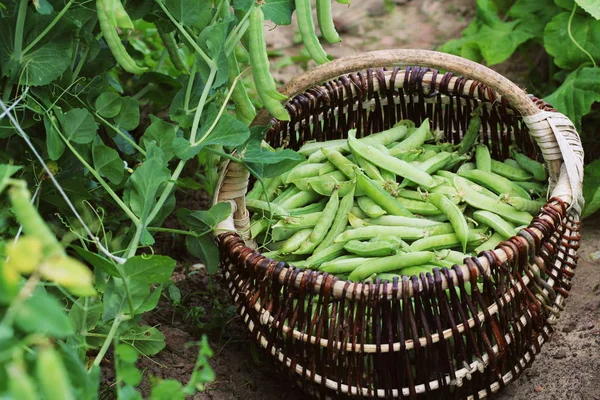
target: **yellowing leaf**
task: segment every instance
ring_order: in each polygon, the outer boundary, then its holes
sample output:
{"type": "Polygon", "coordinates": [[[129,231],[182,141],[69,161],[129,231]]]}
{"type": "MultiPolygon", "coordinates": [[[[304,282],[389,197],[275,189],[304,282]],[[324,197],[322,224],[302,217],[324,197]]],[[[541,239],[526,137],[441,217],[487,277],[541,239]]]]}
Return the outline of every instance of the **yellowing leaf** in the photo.
{"type": "Polygon", "coordinates": [[[74,294],[80,296],[92,296],[96,294],[93,284],[93,276],[91,271],[81,262],[73,258],[65,256],[49,259],[40,266],[40,274],[46,279],[59,284],[74,294]]]}
{"type": "Polygon", "coordinates": [[[42,250],[43,250],[41,241],[35,237],[27,236],[23,236],[16,243],[14,242],[7,244],[6,249],[7,260],[5,267],[19,272],[23,274],[30,274],[35,270],[41,261],[43,256],[42,250]]]}

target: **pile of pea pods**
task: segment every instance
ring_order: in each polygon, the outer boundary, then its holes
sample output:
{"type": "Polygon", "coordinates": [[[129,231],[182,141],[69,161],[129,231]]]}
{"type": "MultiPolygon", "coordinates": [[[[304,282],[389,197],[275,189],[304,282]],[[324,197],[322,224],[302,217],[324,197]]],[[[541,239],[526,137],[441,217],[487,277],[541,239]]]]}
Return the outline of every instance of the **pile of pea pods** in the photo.
{"type": "Polygon", "coordinates": [[[354,131],[350,131],[347,139],[305,143],[297,152],[308,158],[283,175],[257,182],[246,197],[246,206],[253,213],[249,234],[259,245],[264,255],[300,268],[309,268],[331,273],[342,279],[361,281],[377,278],[391,280],[396,277],[417,275],[422,272],[463,263],[464,258],[495,247],[528,224],[544,204],[547,191],[547,175],[544,165],[511,148],[511,158],[502,162],[492,159],[487,145],[479,144],[481,121],[476,114],[470,121],[462,142],[458,144],[436,142],[436,133],[431,131],[428,119],[418,127],[411,121],[400,121],[388,130],[357,139],[354,131]]]}

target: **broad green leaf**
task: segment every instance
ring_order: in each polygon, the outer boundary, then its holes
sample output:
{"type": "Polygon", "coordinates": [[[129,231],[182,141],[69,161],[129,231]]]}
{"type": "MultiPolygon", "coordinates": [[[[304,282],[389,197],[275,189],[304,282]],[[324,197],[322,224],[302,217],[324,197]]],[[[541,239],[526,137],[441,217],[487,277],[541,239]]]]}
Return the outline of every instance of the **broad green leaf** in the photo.
{"type": "Polygon", "coordinates": [[[51,160],[56,161],[61,157],[64,152],[65,148],[65,144],[52,124],[51,125],[50,119],[46,114],[44,117],[44,124],[46,132],[46,145],[49,156],[51,160]]]}
{"type": "Polygon", "coordinates": [[[166,6],[176,19],[184,25],[190,27],[196,26],[196,27],[201,28],[205,26],[206,12],[211,8],[211,2],[206,0],[166,0],[165,3],[166,6]]]}
{"type": "Polygon", "coordinates": [[[600,20],[600,2],[597,0],[575,0],[575,1],[578,5],[592,16],[597,20],[600,20]]]}
{"type": "Polygon", "coordinates": [[[482,26],[477,36],[477,41],[482,55],[489,65],[497,64],[504,61],[510,57],[520,45],[535,35],[522,27],[525,25],[516,20],[511,22],[498,22],[491,26],[482,26]]]}
{"type": "Polygon", "coordinates": [[[95,102],[96,112],[100,115],[105,118],[113,118],[119,114],[123,105],[123,101],[121,97],[117,93],[109,92],[104,92],[99,95],[95,102]]]}
{"type": "Polygon", "coordinates": [[[95,268],[98,269],[104,273],[115,277],[119,277],[120,275],[115,265],[110,261],[94,252],[91,252],[81,247],[74,245],[69,246],[74,249],[78,256],[90,264],[95,268]]]}
{"type": "MultiPolygon", "coordinates": [[[[113,319],[122,312],[130,313],[130,308],[125,288],[125,283],[122,279],[112,277],[106,285],[103,300],[103,309],[102,318],[103,322],[107,322],[113,319]]],[[[150,293],[150,287],[147,283],[132,282],[131,285],[128,281],[129,292],[131,296],[134,310],[137,310],[143,303],[150,293]]],[[[96,342],[92,340],[87,340],[91,345],[96,342]]],[[[102,340],[99,344],[102,345],[102,340]]]]}
{"type": "Polygon", "coordinates": [[[154,327],[146,326],[134,326],[121,334],[120,339],[121,341],[130,345],[133,347],[143,355],[148,356],[156,354],[162,350],[165,346],[165,338],[163,334],[154,327]]]}
{"type": "Polygon", "coordinates": [[[582,218],[585,218],[600,210],[600,158],[584,167],[584,183],[583,194],[586,203],[582,214],[582,218]]]}
{"type": "Polygon", "coordinates": [[[62,115],[59,119],[63,128],[63,132],[67,140],[79,144],[86,144],[91,142],[95,138],[98,127],[93,117],[87,109],[75,108],[62,115]]]}
{"type": "Polygon", "coordinates": [[[151,256],[136,256],[128,259],[123,266],[127,279],[131,282],[136,281],[148,284],[154,284],[163,283],[169,279],[173,272],[175,265],[175,260],[166,256],[153,255],[151,256]]]}
{"type": "Polygon", "coordinates": [[[155,144],[164,152],[164,161],[167,162],[171,160],[175,155],[172,146],[174,140],[176,139],[177,127],[168,123],[161,119],[153,115],[150,115],[151,124],[146,130],[141,139],[141,144],[144,149],[153,141],[157,143],[155,144]]]}
{"type": "Polygon", "coordinates": [[[189,160],[196,156],[201,151],[202,147],[200,146],[192,146],[187,139],[182,137],[178,137],[173,140],[172,144],[172,148],[177,157],[185,161],[189,160]]]}
{"type": "Polygon", "coordinates": [[[176,122],[181,128],[189,128],[192,124],[193,116],[194,114],[191,109],[199,103],[205,84],[201,73],[197,73],[196,75],[187,77],[187,79],[184,83],[184,87],[181,88],[172,100],[169,110],[169,116],[171,120],[176,122]],[[185,100],[187,91],[187,85],[192,78],[193,82],[189,98],[189,103],[186,110],[185,100]]]}
{"type": "Polygon", "coordinates": [[[572,72],[558,89],[553,93],[545,98],[547,102],[553,105],[555,109],[567,115],[579,130],[581,117],[590,112],[592,105],[596,102],[600,102],[600,67],[586,67],[572,72]]]}
{"type": "Polygon", "coordinates": [[[150,294],[136,310],[136,314],[142,314],[154,310],[158,304],[163,290],[162,285],[157,286],[159,287],[154,288],[150,294]]]}
{"type": "Polygon", "coordinates": [[[139,102],[131,97],[123,97],[121,109],[117,116],[114,119],[116,126],[125,130],[130,131],[134,129],[139,125],[140,119],[140,115],[139,102]]]}
{"type": "Polygon", "coordinates": [[[274,23],[278,25],[287,25],[291,24],[291,16],[295,9],[295,4],[294,0],[266,0],[265,4],[262,6],[264,15],[266,20],[270,20],[274,23]]]}
{"type": "Polygon", "coordinates": [[[235,10],[247,12],[255,3],[255,0],[233,0],[233,7],[235,10]]]}
{"type": "Polygon", "coordinates": [[[93,143],[92,153],[95,170],[101,175],[109,179],[111,183],[117,185],[122,181],[124,174],[124,165],[117,151],[105,145],[99,140],[93,143]]]}
{"type": "Polygon", "coordinates": [[[135,170],[128,180],[126,186],[126,197],[133,212],[143,221],[148,224],[153,221],[145,221],[152,208],[156,203],[159,193],[159,189],[170,177],[170,172],[163,161],[161,157],[151,157],[142,163],[142,165],[135,170]]]}
{"type": "Polygon", "coordinates": [[[55,38],[54,40],[32,50],[25,54],[22,58],[21,62],[22,70],[21,72],[22,78],[21,84],[32,86],[38,86],[47,85],[62,75],[69,66],[71,62],[73,46],[70,38],[55,38]]]}
{"type": "Polygon", "coordinates": [[[89,331],[95,328],[100,320],[102,312],[102,306],[100,302],[95,302],[91,299],[87,298],[81,298],[72,306],[68,316],[73,327],[78,331],[89,331]]]}
{"type": "Polygon", "coordinates": [[[15,314],[15,323],[18,328],[28,333],[45,334],[60,338],[63,338],[74,333],[73,328],[69,319],[63,310],[63,305],[54,297],[42,290],[36,290],[34,294],[17,307],[15,314]]]}
{"type": "Polygon", "coordinates": [[[215,205],[208,210],[196,211],[192,211],[184,208],[177,210],[177,218],[185,225],[197,233],[204,234],[209,230],[214,229],[217,224],[227,218],[231,213],[231,204],[227,202],[222,202],[215,205]]]}
{"type": "Polygon", "coordinates": [[[49,4],[47,0],[33,0],[33,2],[34,6],[39,14],[46,15],[51,14],[54,10],[54,9],[50,3],[49,4]]]}
{"type": "MultiPolygon", "coordinates": [[[[216,88],[221,86],[228,81],[228,70],[229,66],[225,50],[225,42],[229,30],[231,19],[224,19],[222,22],[209,26],[203,30],[200,36],[200,42],[203,43],[208,54],[216,63],[217,73],[211,88],[216,88]]],[[[206,64],[202,63],[203,67],[201,70],[204,79],[207,80],[210,72],[206,64]]]]}
{"type": "Polygon", "coordinates": [[[560,8],[556,6],[553,0],[538,0],[534,1],[528,0],[518,0],[508,11],[507,16],[514,20],[520,20],[521,24],[519,28],[530,32],[535,35],[536,38],[542,38],[545,26],[554,16],[561,12],[560,8]]]}
{"type": "Polygon", "coordinates": [[[199,258],[201,262],[205,265],[209,274],[214,274],[218,268],[219,262],[219,252],[218,248],[210,235],[209,234],[198,237],[186,236],[186,246],[191,255],[199,258]]]}
{"type": "MultiPolygon", "coordinates": [[[[554,61],[557,66],[567,69],[573,69],[577,68],[582,64],[590,62],[590,58],[573,43],[568,34],[568,24],[570,13],[565,12],[558,15],[551,20],[546,27],[544,33],[544,45],[548,53],[554,57],[554,61]]],[[[579,45],[583,47],[595,60],[600,60],[600,21],[589,18],[589,16],[580,14],[575,14],[571,26],[571,31],[572,35],[579,45]]]]}

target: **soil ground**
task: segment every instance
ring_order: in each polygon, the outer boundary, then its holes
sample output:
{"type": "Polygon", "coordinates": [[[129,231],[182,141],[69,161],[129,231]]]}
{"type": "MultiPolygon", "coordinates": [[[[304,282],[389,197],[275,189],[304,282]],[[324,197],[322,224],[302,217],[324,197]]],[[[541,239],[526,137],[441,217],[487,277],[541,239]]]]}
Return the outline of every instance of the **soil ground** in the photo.
{"type": "MultiPolygon", "coordinates": [[[[194,347],[186,347],[186,343],[198,341],[202,334],[207,334],[215,354],[210,362],[216,373],[216,380],[209,384],[206,391],[196,395],[193,399],[232,400],[272,400],[279,399],[296,400],[308,398],[290,380],[275,373],[270,365],[264,363],[260,352],[249,339],[246,327],[236,315],[219,273],[209,279],[201,268],[192,272],[181,270],[173,277],[184,298],[178,307],[164,300],[155,312],[146,317],[146,322],[156,325],[166,336],[167,348],[152,360],[142,360],[140,366],[146,369],[146,375],[187,381],[193,368],[197,353],[194,347]]],[[[505,400],[581,399],[586,400],[600,400],[600,282],[599,265],[590,261],[589,254],[600,249],[600,217],[583,223],[583,239],[577,271],[566,309],[562,314],[551,341],[545,345],[531,368],[494,398],[505,400]]],[[[337,57],[371,50],[394,48],[415,48],[432,49],[452,38],[458,37],[474,13],[474,0],[417,0],[409,1],[395,0],[391,11],[385,9],[382,0],[354,0],[350,8],[337,4],[333,5],[335,21],[343,39],[343,44],[325,47],[328,52],[337,57]]],[[[283,82],[302,72],[306,66],[299,63],[292,63],[284,56],[298,54],[300,47],[292,34],[295,29],[280,27],[270,32],[268,39],[269,46],[284,55],[273,62],[276,78],[283,82]]],[[[514,59],[496,68],[514,81],[520,82],[519,61],[514,59]]],[[[184,251],[179,244],[173,244],[172,254],[184,251]]],[[[142,386],[148,391],[150,381],[146,378],[142,386]]]]}

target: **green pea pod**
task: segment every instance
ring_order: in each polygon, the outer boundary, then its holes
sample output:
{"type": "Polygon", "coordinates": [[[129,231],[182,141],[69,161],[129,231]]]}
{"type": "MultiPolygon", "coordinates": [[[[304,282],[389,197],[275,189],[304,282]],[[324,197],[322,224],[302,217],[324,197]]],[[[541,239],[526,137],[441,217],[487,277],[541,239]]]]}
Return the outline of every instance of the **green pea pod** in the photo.
{"type": "Polygon", "coordinates": [[[96,0],[98,21],[104,37],[105,41],[118,64],[126,71],[135,74],[141,74],[147,71],[147,68],[142,68],[137,65],[133,59],[127,52],[118,35],[115,23],[112,22],[110,16],[112,11],[107,9],[111,0],[96,0]]]}
{"type": "Polygon", "coordinates": [[[491,172],[487,172],[482,170],[477,169],[475,170],[459,172],[459,176],[466,178],[487,188],[498,194],[506,194],[513,196],[521,197],[529,200],[531,198],[528,192],[519,186],[504,177],[491,172]]]}
{"type": "Polygon", "coordinates": [[[491,171],[508,179],[511,181],[530,181],[533,177],[530,173],[522,169],[500,162],[496,160],[491,160],[491,171]]]}
{"type": "Polygon", "coordinates": [[[435,255],[431,252],[415,252],[413,253],[407,253],[394,256],[384,257],[366,263],[353,270],[349,276],[349,280],[358,281],[365,279],[372,275],[396,270],[408,267],[418,266],[429,262],[435,255]]]}
{"type": "Polygon", "coordinates": [[[300,191],[280,202],[280,206],[285,209],[289,209],[301,207],[312,203],[320,199],[321,197],[319,194],[313,191],[300,191]]]}
{"type": "Polygon", "coordinates": [[[349,214],[353,206],[354,194],[354,189],[350,189],[352,190],[345,195],[340,202],[333,222],[326,236],[321,241],[315,249],[313,255],[326,249],[333,244],[335,238],[344,231],[348,223],[349,214]]]}
{"type": "Polygon", "coordinates": [[[252,69],[252,73],[256,86],[258,94],[266,109],[276,118],[282,121],[289,121],[290,117],[287,111],[280,101],[288,99],[276,90],[275,83],[271,74],[264,35],[264,15],[261,7],[254,6],[250,13],[248,33],[249,58],[252,69]]]}
{"type": "Polygon", "coordinates": [[[380,235],[391,236],[406,240],[413,240],[422,238],[430,233],[424,228],[419,228],[400,226],[383,226],[372,225],[363,227],[344,231],[334,239],[334,243],[344,243],[353,240],[360,240],[371,239],[380,235]]]}
{"type": "Polygon", "coordinates": [[[531,173],[536,180],[545,182],[548,178],[546,169],[544,165],[532,159],[521,153],[517,152],[513,150],[511,154],[514,159],[522,169],[531,173]]]}
{"type": "Polygon", "coordinates": [[[344,243],[344,249],[349,252],[357,255],[363,257],[377,257],[388,256],[394,254],[398,249],[398,245],[390,242],[382,241],[373,241],[365,242],[356,240],[352,240],[344,243]]]}
{"type": "Polygon", "coordinates": [[[12,397],[12,399],[27,400],[36,400],[40,397],[37,392],[35,384],[30,377],[27,372],[24,364],[14,362],[7,365],[6,370],[8,377],[8,390],[12,397]]]}
{"type": "Polygon", "coordinates": [[[336,274],[352,272],[353,270],[366,263],[370,261],[378,259],[374,257],[358,257],[355,255],[350,255],[348,256],[343,256],[333,260],[325,262],[320,265],[319,270],[330,273],[336,274]]]}
{"type": "Polygon", "coordinates": [[[395,156],[399,155],[404,152],[420,148],[427,139],[429,132],[430,127],[429,123],[429,119],[425,119],[422,123],[420,127],[415,130],[412,134],[396,145],[390,149],[390,155],[395,156]]]}
{"type": "Polygon", "coordinates": [[[109,0],[113,7],[110,13],[112,18],[114,18],[115,24],[118,28],[129,30],[133,30],[134,28],[133,24],[129,16],[120,0],[109,0]]]}
{"type": "Polygon", "coordinates": [[[476,221],[480,223],[488,226],[492,228],[505,239],[507,239],[515,235],[515,226],[512,224],[506,221],[500,216],[488,211],[481,210],[473,212],[473,217],[476,221]]]}
{"type": "Polygon", "coordinates": [[[541,208],[546,204],[546,200],[529,200],[522,198],[518,197],[504,196],[502,201],[504,201],[520,211],[530,213],[528,214],[536,215],[539,213],[541,208]]]}
{"type": "Polygon", "coordinates": [[[299,216],[317,212],[322,212],[324,209],[327,202],[325,198],[319,201],[320,202],[310,204],[305,206],[289,210],[290,216],[299,216]]]}
{"type": "Polygon", "coordinates": [[[519,211],[511,206],[486,196],[477,191],[473,190],[471,185],[464,178],[456,176],[454,179],[455,186],[464,199],[466,203],[477,209],[489,211],[502,216],[506,219],[514,223],[521,225],[527,225],[532,221],[532,216],[525,212],[519,211]]]}
{"type": "Polygon", "coordinates": [[[387,213],[385,210],[375,203],[372,199],[367,196],[357,197],[357,202],[360,208],[365,214],[371,218],[377,218],[387,213]]]}
{"type": "MultiPolygon", "coordinates": [[[[242,81],[238,78],[241,74],[236,56],[236,52],[232,52],[227,59],[228,61],[228,81],[231,88],[237,78],[238,80],[231,94],[231,98],[235,105],[236,117],[247,125],[250,124],[256,115],[256,110],[251,100],[250,99],[242,81]]],[[[172,44],[166,47],[172,62],[178,70],[187,72],[187,68],[184,63],[180,55],[176,46],[174,48],[172,44]]],[[[170,38],[166,38],[162,41],[170,41],[170,38]]],[[[159,27],[159,33],[161,32],[159,27]]]]}
{"type": "Polygon", "coordinates": [[[325,154],[328,160],[340,171],[347,177],[352,180],[355,177],[357,165],[352,162],[338,151],[327,148],[323,148],[321,151],[325,154]]]}
{"type": "Polygon", "coordinates": [[[399,203],[409,211],[413,213],[425,216],[433,216],[438,215],[442,213],[438,208],[424,201],[418,200],[407,199],[402,197],[397,197],[396,200],[399,203]]]}
{"type": "Polygon", "coordinates": [[[458,150],[459,154],[465,154],[469,152],[476,141],[479,137],[481,125],[481,120],[479,114],[477,110],[475,110],[470,121],[468,125],[467,130],[461,142],[458,150]]]}
{"type": "Polygon", "coordinates": [[[371,146],[363,144],[358,140],[353,138],[349,138],[348,143],[352,152],[368,160],[375,165],[381,168],[392,172],[397,175],[414,182],[426,189],[436,186],[435,180],[427,173],[415,167],[404,161],[390,155],[384,153],[371,146]]]}
{"type": "Polygon", "coordinates": [[[393,226],[404,226],[418,228],[423,228],[438,225],[439,222],[423,218],[406,217],[402,216],[388,215],[383,215],[379,217],[371,219],[365,219],[365,222],[372,225],[393,226]]]}
{"type": "MultiPolygon", "coordinates": [[[[462,246],[461,239],[454,233],[432,236],[419,239],[413,242],[410,247],[413,252],[419,251],[445,249],[462,246]]],[[[486,241],[488,237],[479,230],[470,230],[467,242],[468,246],[477,246],[486,241]]]]}
{"type": "Polygon", "coordinates": [[[286,177],[285,184],[288,184],[296,180],[306,178],[315,177],[320,175],[320,171],[324,164],[316,163],[309,163],[307,164],[299,165],[292,169],[286,177]]]}
{"type": "Polygon", "coordinates": [[[475,163],[469,162],[461,165],[456,171],[457,174],[461,174],[460,173],[465,171],[474,170],[476,167],[475,163]]]}
{"type": "Polygon", "coordinates": [[[477,145],[475,148],[475,155],[476,165],[477,169],[488,172],[491,172],[491,155],[487,146],[483,145],[477,145]]]}
{"type": "Polygon", "coordinates": [[[473,251],[476,255],[485,250],[491,250],[493,249],[505,239],[500,233],[496,232],[490,238],[480,245],[473,250],[473,251]]]}
{"type": "Polygon", "coordinates": [[[65,254],[64,250],[54,235],[39,214],[31,202],[31,195],[24,185],[22,186],[14,186],[8,191],[12,206],[12,210],[20,224],[22,225],[24,233],[38,239],[41,242],[44,255],[45,258],[63,255],[65,254]]]}
{"type": "Polygon", "coordinates": [[[36,371],[37,381],[44,398],[47,399],[74,400],[75,398],[71,390],[71,386],[62,359],[57,351],[51,347],[44,347],[38,352],[36,364],[36,371]]]}
{"type": "Polygon", "coordinates": [[[378,168],[370,162],[359,156],[360,155],[354,154],[355,158],[357,162],[360,167],[368,177],[374,180],[385,181],[385,180],[378,168]]]}
{"type": "Polygon", "coordinates": [[[271,203],[265,201],[252,199],[246,199],[246,206],[250,211],[259,212],[263,212],[273,216],[284,217],[289,216],[289,212],[286,209],[279,205],[271,202],[271,203]]]}
{"type": "Polygon", "coordinates": [[[306,242],[302,244],[295,254],[309,254],[317,247],[326,236],[334,221],[340,202],[338,193],[336,190],[329,200],[324,211],[322,213],[321,217],[315,226],[311,234],[306,242]]]}
{"type": "Polygon", "coordinates": [[[294,252],[299,249],[302,244],[307,241],[311,234],[313,230],[312,228],[305,229],[299,230],[290,237],[281,247],[278,252],[283,255],[289,254],[294,252]]]}
{"type": "Polygon", "coordinates": [[[327,63],[329,60],[325,51],[321,45],[315,32],[314,21],[313,23],[310,0],[295,0],[297,21],[300,34],[308,52],[313,59],[319,64],[327,63]]]}
{"type": "Polygon", "coordinates": [[[313,252],[313,253],[306,261],[306,265],[310,266],[314,268],[318,268],[323,263],[334,259],[344,254],[345,252],[343,244],[333,244],[326,247],[321,250],[313,252]]]}
{"type": "Polygon", "coordinates": [[[369,179],[361,173],[357,173],[357,184],[360,189],[377,204],[390,214],[408,217],[412,217],[414,215],[387,192],[373,181],[369,179]]]}
{"type": "Polygon", "coordinates": [[[316,212],[294,217],[292,216],[286,217],[277,222],[273,227],[274,228],[278,227],[287,228],[303,229],[308,228],[315,227],[322,217],[323,212],[316,212]]]}
{"type": "Polygon", "coordinates": [[[316,0],[317,12],[317,18],[321,32],[326,41],[333,44],[338,43],[342,40],[341,39],[335,28],[333,21],[331,0],[316,0]]]}
{"type": "Polygon", "coordinates": [[[469,236],[469,228],[466,220],[463,214],[457,205],[443,195],[436,193],[429,194],[429,202],[432,204],[447,216],[454,230],[462,245],[463,252],[466,252],[467,244],[469,236]]]}

